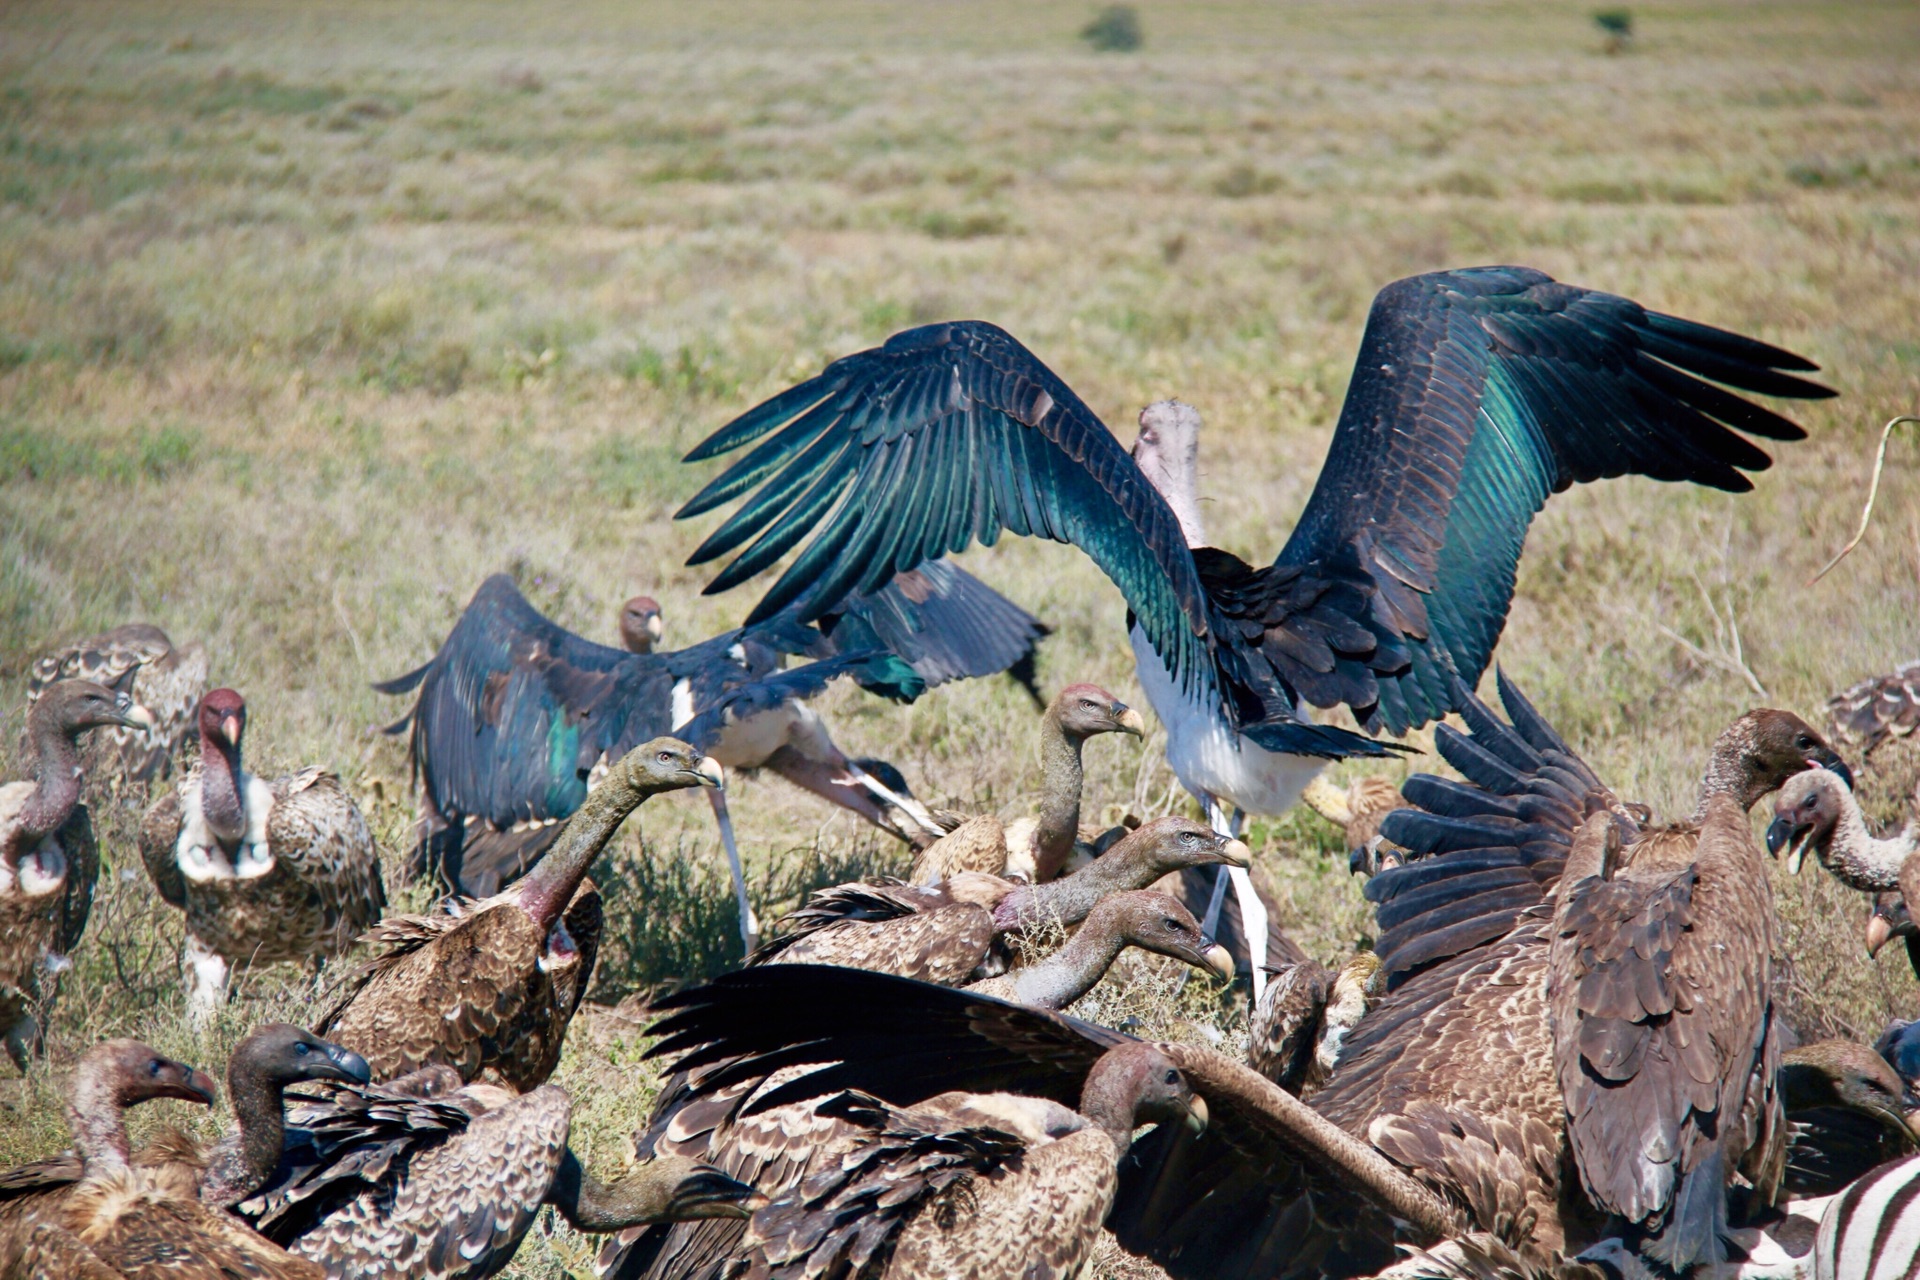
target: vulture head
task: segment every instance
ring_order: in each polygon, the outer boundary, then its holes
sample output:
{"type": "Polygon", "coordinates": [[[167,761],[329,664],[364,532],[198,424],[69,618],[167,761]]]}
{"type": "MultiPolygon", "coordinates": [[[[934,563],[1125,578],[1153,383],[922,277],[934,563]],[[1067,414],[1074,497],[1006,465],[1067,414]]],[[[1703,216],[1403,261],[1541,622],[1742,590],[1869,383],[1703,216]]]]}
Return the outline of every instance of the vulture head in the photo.
{"type": "Polygon", "coordinates": [[[86,1114],[109,1108],[117,1110],[150,1100],[170,1097],[211,1107],[217,1096],[217,1085],[206,1073],[164,1056],[150,1046],[132,1039],[115,1039],[99,1043],[85,1052],[77,1065],[73,1087],[74,1109],[86,1114]]]}
{"type": "Polygon", "coordinates": [[[1185,906],[1169,895],[1151,889],[1116,894],[1103,900],[1094,907],[1081,927],[1082,932],[1094,931],[1097,936],[1111,933],[1123,943],[1177,959],[1195,967],[1212,971],[1230,983],[1236,974],[1233,959],[1225,946],[1205,943],[1199,923],[1185,906]]]}
{"type": "Polygon", "coordinates": [[[1788,852],[1788,868],[1797,875],[1808,849],[1814,849],[1823,859],[1845,809],[1848,788],[1838,773],[1825,768],[1802,770],[1788,779],[1774,799],[1774,817],[1767,830],[1765,838],[1769,854],[1779,855],[1784,847],[1788,852]]]}
{"type": "Polygon", "coordinates": [[[664,1154],[644,1163],[625,1176],[607,1185],[599,1197],[601,1212],[598,1217],[612,1229],[648,1224],[719,1218],[745,1218],[767,1203],[767,1197],[712,1165],[683,1156],[664,1154]]]}
{"type": "Polygon", "coordinates": [[[198,716],[198,728],[204,744],[209,744],[230,760],[238,760],[247,717],[247,707],[239,692],[230,688],[218,688],[207,693],[202,700],[198,716]]]}
{"type": "Polygon", "coordinates": [[[1874,1049],[1894,1070],[1910,1091],[1920,1082],[1920,1021],[1911,1022],[1897,1019],[1890,1023],[1875,1044],[1874,1049]]]}
{"type": "Polygon", "coordinates": [[[371,1082],[371,1070],[364,1057],[287,1023],[268,1023],[257,1028],[236,1047],[228,1062],[229,1091],[238,1098],[244,1081],[253,1080],[283,1086],[304,1081],[327,1080],[363,1084],[371,1082]]]}
{"type": "Polygon", "coordinates": [[[1146,879],[1138,881],[1143,886],[1168,873],[1188,868],[1225,863],[1245,868],[1251,865],[1251,850],[1241,841],[1215,832],[1205,824],[1181,816],[1167,815],[1145,823],[1122,839],[1091,865],[1097,867],[1117,859],[1111,866],[1137,868],[1146,879]]]}
{"type": "Polygon", "coordinates": [[[127,694],[90,681],[64,679],[49,686],[28,710],[26,728],[36,756],[37,785],[13,817],[0,841],[0,888],[38,898],[62,889],[68,869],[64,853],[50,837],[66,824],[80,798],[77,738],[92,728],[116,725],[151,729],[156,721],[147,709],[131,702],[127,694]]]}
{"type": "Polygon", "coordinates": [[[1172,507],[1189,547],[1206,545],[1197,502],[1197,457],[1201,420],[1196,408],[1178,400],[1163,400],[1145,407],[1139,415],[1139,432],[1131,454],[1147,480],[1172,507]]]}
{"type": "Polygon", "coordinates": [[[1908,1085],[1879,1052],[1851,1041],[1827,1040],[1792,1050],[1783,1055],[1779,1078],[1783,1101],[1789,1111],[1835,1106],[1869,1116],[1906,1137],[1920,1132],[1908,1116],[1920,1109],[1920,1099],[1915,1098],[1908,1085]]]}
{"type": "Polygon", "coordinates": [[[1865,929],[1865,942],[1869,957],[1875,957],[1883,946],[1895,937],[1912,940],[1920,936],[1920,927],[1916,926],[1908,910],[1904,895],[1897,891],[1883,891],[1873,895],[1873,905],[1865,929]]]}
{"type": "Polygon", "coordinates": [[[1107,1051],[1090,1069],[1083,1086],[1078,1111],[1106,1132],[1124,1156],[1135,1128],[1151,1123],[1183,1124],[1196,1135],[1204,1133],[1210,1117],[1204,1099],[1194,1093],[1182,1072],[1156,1045],[1136,1041],[1107,1051]]]}
{"type": "Polygon", "coordinates": [[[663,627],[660,605],[652,597],[641,595],[627,600],[622,606],[619,619],[619,632],[624,647],[632,653],[650,654],[663,636],[663,627]]]}
{"type": "Polygon", "coordinates": [[[1749,809],[1759,800],[1811,766],[1820,766],[1835,772],[1850,789],[1854,781],[1849,767],[1821,734],[1799,716],[1783,710],[1759,709],[1742,715],[1717,739],[1703,789],[1735,795],[1749,809]]]}
{"type": "Polygon", "coordinates": [[[1052,700],[1047,713],[1071,739],[1082,741],[1097,734],[1117,732],[1144,738],[1145,725],[1140,713],[1096,685],[1082,683],[1066,687],[1052,700]]]}
{"type": "Polygon", "coordinates": [[[133,702],[128,694],[91,681],[63,680],[50,685],[29,710],[27,721],[28,737],[37,739],[44,733],[54,734],[71,742],[90,729],[109,726],[120,726],[150,729],[156,725],[155,716],[146,708],[133,702]]]}

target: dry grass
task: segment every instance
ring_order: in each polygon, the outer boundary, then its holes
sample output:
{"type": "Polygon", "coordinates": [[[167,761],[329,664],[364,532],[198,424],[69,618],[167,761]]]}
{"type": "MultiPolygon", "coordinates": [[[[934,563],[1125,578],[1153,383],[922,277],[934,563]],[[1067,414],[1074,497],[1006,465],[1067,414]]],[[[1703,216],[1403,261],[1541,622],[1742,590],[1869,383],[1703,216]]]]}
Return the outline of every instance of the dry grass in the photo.
{"type": "MultiPolygon", "coordinates": [[[[513,567],[541,607],[587,635],[610,636],[614,603],[642,587],[666,601],[673,636],[690,640],[736,621],[749,598],[703,599],[682,561],[701,532],[666,519],[703,476],[674,459],[737,409],[900,326],[937,317],[991,317],[1024,338],[1118,427],[1146,400],[1178,392],[1207,415],[1208,518],[1224,546],[1271,555],[1314,478],[1372,291],[1396,276],[1438,266],[1512,260],[1779,342],[1818,358],[1845,399],[1800,414],[1814,434],[1746,499],[1625,482],[1559,498],[1534,529],[1501,659],[1608,778],[1671,811],[1684,805],[1706,743],[1754,695],[1661,630],[1716,652],[1715,617],[1736,619],[1746,659],[1774,702],[1813,714],[1831,688],[1912,655],[1920,567],[1909,444],[1896,444],[1881,522],[1852,561],[1811,590],[1800,583],[1848,533],[1872,431],[1920,390],[1920,29],[1908,4],[1638,4],[1632,51],[1606,58],[1584,5],[1143,4],[1144,51],[1096,56],[1075,38],[1092,5],[827,5],[187,4],[11,3],[0,16],[0,675],[14,688],[42,645],[135,617],[213,646],[217,677],[248,693],[261,766],[327,761],[355,782],[390,848],[405,832],[401,754],[370,730],[396,713],[366,685],[421,661],[488,570],[513,567]]],[[[300,974],[256,978],[212,1044],[195,1045],[179,1023],[171,955],[178,929],[136,882],[113,880],[54,1026],[55,1063],[110,1029],[210,1058],[252,1020],[299,1008],[300,974]]],[[[905,710],[839,691],[827,703],[845,745],[895,759],[923,794],[963,807],[1020,812],[1031,800],[1023,701],[999,681],[952,689],[905,710]]],[[[1859,903],[1812,877],[1779,886],[1799,966],[1797,1017],[1861,1032],[1915,1001],[1904,958],[1858,955],[1859,903]]],[[[1134,696],[1116,594],[1073,552],[1025,543],[970,558],[975,568],[1060,627],[1042,662],[1048,684],[1090,678],[1134,696]]],[[[629,952],[685,956],[710,926],[667,920],[647,884],[704,894],[717,853],[704,803],[675,797],[641,815],[653,868],[614,874],[614,913],[637,913],[629,952]]],[[[1326,830],[1298,815],[1254,830],[1304,945],[1331,958],[1366,930],[1367,915],[1326,830]]],[[[792,888],[803,865],[887,857],[853,821],[772,781],[741,784],[735,806],[758,877],[792,888]]],[[[562,1067],[581,1095],[577,1134],[595,1163],[616,1163],[645,1100],[629,1039],[593,1040],[562,1067]]],[[[1089,752],[1093,804],[1152,813],[1180,803],[1150,741],[1144,753],[1103,742],[1089,752]]],[[[0,1165],[62,1142],[53,1078],[0,1082],[0,1165]]],[[[582,1244],[535,1235],[515,1274],[552,1277],[581,1264],[582,1244]]],[[[130,813],[102,820],[119,874],[132,864],[130,813]]]]}

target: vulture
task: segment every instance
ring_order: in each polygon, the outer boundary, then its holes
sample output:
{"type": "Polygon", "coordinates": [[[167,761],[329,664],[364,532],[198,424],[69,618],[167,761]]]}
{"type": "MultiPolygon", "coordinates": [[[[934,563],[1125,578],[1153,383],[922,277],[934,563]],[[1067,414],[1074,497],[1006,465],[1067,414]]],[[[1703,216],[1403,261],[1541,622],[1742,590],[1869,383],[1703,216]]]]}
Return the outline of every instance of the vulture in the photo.
{"type": "MultiPolygon", "coordinates": [[[[1478,681],[1503,627],[1528,524],[1550,495],[1577,483],[1630,473],[1742,493],[1771,458],[1746,438],[1803,439],[1797,424],[1726,389],[1786,398],[1828,398],[1832,391],[1795,375],[1817,367],[1793,353],[1516,266],[1425,273],[1389,284],[1374,299],[1339,420],[1315,488],[1273,564],[1260,567],[1204,543],[1196,485],[1198,413],[1174,401],[1149,407],[1131,454],[1068,385],[1006,331],[980,321],[938,323],[900,332],[879,347],[844,357],[723,426],[686,455],[697,463],[753,446],[676,512],[687,519],[745,499],[691,556],[695,565],[734,555],[706,590],[735,588],[801,548],[747,619],[813,618],[919,564],[1010,533],[1073,543],[1092,558],[1125,597],[1139,681],[1168,732],[1167,762],[1220,828],[1237,832],[1241,815],[1282,813],[1330,759],[1389,754],[1374,737],[1309,720],[1306,708],[1348,706],[1362,729],[1401,734],[1452,711],[1453,680],[1478,681]]],[[[1243,871],[1229,873],[1254,937],[1257,903],[1243,871]]]]}
{"type": "Polygon", "coordinates": [[[1920,1101],[1894,1062],[1873,1048],[1843,1040],[1827,1040],[1785,1051],[1777,1081],[1788,1128],[1788,1147],[1783,1187],[1796,1197],[1825,1196],[1841,1190],[1877,1165],[1905,1156],[1917,1147],[1913,1116],[1920,1109],[1920,1101]]]}
{"type": "Polygon", "coordinates": [[[897,1280],[931,1280],[962,1275],[988,1280],[1077,1275],[1086,1267],[1114,1198],[1120,1166],[1140,1125],[1176,1126],[1204,1133],[1208,1111],[1172,1060],[1151,1044],[1115,1046],[1089,1067],[1076,1105],[1005,1093],[947,1092],[906,1108],[851,1091],[827,1099],[815,1109],[821,1122],[837,1122],[833,1137],[801,1156],[798,1182],[754,1215],[741,1247],[744,1280],[861,1275],[897,1280]]]}
{"type": "MultiPolygon", "coordinates": [[[[1028,665],[1045,626],[968,575],[943,561],[898,577],[811,628],[781,616],[668,653],[654,650],[659,607],[642,597],[621,610],[622,649],[601,645],[569,632],[535,610],[504,573],[486,578],[435,657],[413,672],[375,686],[388,695],[419,691],[413,708],[388,731],[410,730],[410,758],[424,797],[415,870],[434,870],[453,893],[486,897],[526,870],[555,838],[555,829],[582,801],[594,772],[641,742],[670,732],[696,744],[731,770],[765,768],[911,842],[944,834],[911,797],[884,786],[844,755],[806,702],[843,674],[882,696],[910,701],[931,684],[1028,665]],[[813,659],[791,671],[779,669],[787,655],[813,659]]],[[[723,789],[710,794],[750,949],[757,937],[723,789]]]]}
{"type": "Polygon", "coordinates": [[[1198,923],[1187,909],[1170,895],[1152,890],[1136,890],[1113,895],[1096,904],[1082,924],[1063,945],[1047,957],[1006,973],[968,983],[967,989],[1039,1008],[1066,1008],[1081,998],[1104,976],[1122,951],[1131,946],[1176,959],[1214,973],[1230,984],[1235,978],[1234,962],[1224,946],[1204,943],[1198,923]]]}
{"type": "Polygon", "coordinates": [[[140,857],[163,900],[186,915],[185,970],[190,1010],[198,1020],[208,1019],[224,1003],[234,968],[257,963],[308,960],[316,963],[340,954],[380,918],[386,902],[377,847],[361,812],[337,775],[313,765],[270,781],[247,772],[241,755],[248,710],[239,692],[223,688],[209,692],[198,706],[200,756],[193,768],[146,812],[139,834],[140,857]]]}
{"type": "Polygon", "coordinates": [[[593,1178],[568,1146],[572,1100],[559,1086],[543,1085],[523,1095],[483,1084],[464,1085],[452,1069],[436,1065],[387,1086],[351,1086],[296,1101],[289,1114],[285,1155],[261,1189],[235,1207],[256,1228],[294,1254],[320,1264],[329,1280],[378,1275],[386,1280],[473,1280],[495,1274],[511,1261],[542,1205],[552,1205],[579,1230],[604,1233],[641,1224],[744,1217],[765,1198],[703,1162],[673,1156],[647,1162],[611,1184],[593,1178]]]}
{"type": "Polygon", "coordinates": [[[1346,1037],[1383,993],[1384,977],[1379,957],[1370,951],[1360,951],[1336,971],[1305,958],[1275,971],[1254,1011],[1249,1028],[1248,1062],[1258,1073],[1295,1096],[1305,1098],[1329,1081],[1346,1037]]]}
{"type": "MultiPolygon", "coordinates": [[[[1125,1248],[1150,1258],[1178,1280],[1367,1275],[1395,1263],[1394,1240],[1427,1246],[1470,1230],[1491,1233],[1542,1267],[1603,1239],[1609,1226],[1584,1193],[1556,1062],[1548,992],[1562,868],[1591,808],[1612,823],[1637,820],[1503,679],[1509,727],[1463,689],[1455,690],[1471,732],[1438,729],[1438,748],[1470,781],[1410,778],[1406,795],[1416,805],[1388,817],[1382,834],[1416,856],[1370,881],[1388,990],[1345,1036],[1328,1082],[1302,1101],[1251,1069],[1190,1045],[1166,1047],[1216,1117],[1205,1138],[1154,1132],[1129,1153],[1109,1225],[1125,1248]]],[[[1014,1091],[1069,1102],[1088,1064],[1125,1036],[1054,1013],[1016,1008],[978,995],[855,970],[772,965],[743,971],[662,1003],[672,1016],[658,1050],[700,1077],[683,1116],[717,1105],[721,1093],[773,1078],[748,1109],[757,1112],[857,1088],[904,1107],[953,1088],[1014,1091]]],[[[1718,742],[1704,789],[1716,819],[1730,787],[1748,804],[1811,763],[1839,764],[1826,742],[1796,718],[1765,710],[1740,719],[1718,742]]],[[[1728,1005],[1765,1002],[1757,992],[1714,993],[1728,1005]]],[[[1631,1162],[1639,1147],[1623,1142],[1617,1157],[1631,1162]]],[[[1767,1063],[1764,1041],[1746,1054],[1767,1063]]]]}
{"type": "Polygon", "coordinates": [[[34,780],[0,783],[0,1034],[13,1061],[23,1071],[40,1044],[41,1029],[35,1011],[41,997],[40,976],[67,968],[67,955],[80,941],[90,910],[99,862],[87,808],[79,802],[82,774],[78,740],[87,730],[110,726],[144,730],[152,716],[122,693],[85,680],[61,680],[46,687],[27,712],[26,732],[34,769],[34,780]]]}
{"type": "Polygon", "coordinates": [[[628,816],[650,795],[697,786],[719,787],[725,778],[719,765],[678,740],[662,737],[635,748],[613,765],[566,822],[551,850],[531,872],[489,899],[462,903],[450,914],[389,917],[375,933],[389,948],[346,981],[334,1004],[315,1024],[318,1032],[363,1054],[382,1081],[434,1064],[447,1065],[469,1082],[482,1077],[523,1093],[543,1083],[558,1063],[565,1031],[586,989],[598,943],[601,904],[586,871],[628,816]]]}
{"type": "Polygon", "coordinates": [[[962,872],[934,887],[914,886],[891,881],[848,884],[820,891],[783,923],[788,931],[756,950],[748,963],[836,964],[898,974],[954,986],[1005,968],[1004,937],[1054,920],[1065,926],[1079,925],[1108,896],[1143,889],[1168,874],[1187,868],[1249,860],[1247,846],[1182,817],[1167,816],[1143,825],[1104,854],[1066,877],[1038,885],[1019,884],[978,872],[962,872]]]}
{"type": "Polygon", "coordinates": [[[87,752],[86,771],[90,777],[119,776],[142,783],[167,776],[175,759],[195,730],[195,714],[207,684],[208,656],[198,643],[177,649],[163,630],[150,624],[125,624],[37,658],[29,674],[27,701],[30,708],[55,682],[72,679],[91,681],[124,694],[154,715],[153,725],[118,726],[93,736],[87,752]]]}
{"type": "Polygon", "coordinates": [[[1864,755],[1869,755],[1890,739],[1909,737],[1920,724],[1920,661],[1902,664],[1891,673],[1862,681],[1828,699],[1829,722],[1835,737],[1858,747],[1864,755]]]}
{"type": "Polygon", "coordinates": [[[1385,777],[1368,775],[1357,778],[1343,790],[1334,787],[1322,778],[1315,778],[1304,790],[1301,799],[1320,816],[1341,827],[1351,870],[1356,874],[1373,874],[1398,861],[1398,852],[1388,847],[1379,834],[1380,826],[1389,812],[1408,806],[1397,787],[1385,777]]]}
{"type": "Polygon", "coordinates": [[[1081,835],[1080,818],[1083,784],[1082,748],[1089,737],[1107,733],[1122,733],[1143,738],[1146,725],[1138,712],[1095,684],[1079,683],[1064,687],[1047,706],[1040,720],[1041,806],[1038,816],[1003,826],[992,814],[973,818],[919,852],[911,877],[916,884],[933,884],[960,870],[1016,875],[1038,882],[1055,879],[1066,868],[1081,835]]]}
{"type": "Polygon", "coordinates": [[[1866,932],[1866,948],[1871,958],[1894,936],[1905,938],[1911,967],[1920,976],[1920,930],[1915,929],[1906,908],[1906,890],[1920,891],[1920,861],[1911,857],[1920,844],[1920,822],[1910,818],[1900,831],[1888,837],[1873,838],[1851,788],[1831,772],[1811,770],[1788,781],[1774,801],[1774,817],[1766,832],[1767,849],[1776,855],[1786,849],[1789,869],[1797,874],[1809,849],[1841,883],[1874,895],[1866,932]]]}
{"type": "MultiPolygon", "coordinates": [[[[168,1059],[135,1040],[113,1040],[97,1045],[83,1056],[75,1072],[69,1109],[77,1150],[77,1180],[67,1159],[52,1161],[53,1186],[41,1182],[48,1170],[32,1165],[0,1178],[0,1274],[187,1280],[320,1280],[320,1270],[271,1244],[233,1217],[200,1202],[193,1180],[174,1159],[131,1159],[122,1116],[123,1108],[151,1098],[172,1097],[211,1106],[214,1083],[202,1073],[168,1059]]],[[[186,1141],[176,1134],[163,1136],[159,1147],[178,1146],[186,1141]]]]}
{"type": "MultiPolygon", "coordinates": [[[[188,1188],[204,1203],[216,1209],[225,1208],[265,1182],[279,1165],[282,1149],[284,1094],[289,1085],[317,1081],[364,1083],[370,1078],[367,1064],[359,1056],[289,1024],[280,1023],[258,1026],[230,1055],[227,1073],[229,1097],[236,1121],[235,1132],[208,1149],[176,1130],[164,1130],[145,1148],[129,1157],[139,1179],[188,1188]]],[[[6,1176],[16,1210],[30,1208],[42,1217],[71,1192],[85,1175],[86,1152],[77,1149],[24,1167],[6,1176]]],[[[76,1105],[76,1117],[85,1115],[89,1107],[76,1105]]]]}

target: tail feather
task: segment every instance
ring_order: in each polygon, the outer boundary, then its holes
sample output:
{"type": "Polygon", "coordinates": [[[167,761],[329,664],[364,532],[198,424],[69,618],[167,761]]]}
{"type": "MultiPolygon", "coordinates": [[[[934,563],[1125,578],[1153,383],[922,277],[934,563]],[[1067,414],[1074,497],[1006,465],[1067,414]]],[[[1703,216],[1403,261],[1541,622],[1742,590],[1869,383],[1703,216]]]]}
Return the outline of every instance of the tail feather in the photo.
{"type": "Polygon", "coordinates": [[[431,658],[427,663],[403,675],[384,681],[372,683],[372,688],[379,693],[390,695],[400,695],[408,693],[418,686],[435,664],[431,658]]]}
{"type": "Polygon", "coordinates": [[[1695,1266],[1723,1264],[1726,1260],[1725,1236],[1728,1231],[1724,1155],[1716,1145],[1702,1162],[1684,1176],[1665,1223],[1643,1241],[1640,1252],[1674,1273],[1683,1274],[1695,1266]]]}

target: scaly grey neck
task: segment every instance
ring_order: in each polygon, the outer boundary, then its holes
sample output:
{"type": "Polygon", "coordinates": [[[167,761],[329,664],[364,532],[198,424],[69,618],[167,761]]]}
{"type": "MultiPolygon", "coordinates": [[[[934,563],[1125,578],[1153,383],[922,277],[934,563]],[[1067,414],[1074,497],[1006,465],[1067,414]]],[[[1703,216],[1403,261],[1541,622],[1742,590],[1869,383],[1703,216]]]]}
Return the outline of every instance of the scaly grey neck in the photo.
{"type": "Polygon", "coordinates": [[[1127,943],[1119,931],[1104,921],[1090,918],[1063,946],[1039,962],[1019,970],[1014,977],[1014,1000],[1022,1005],[1049,1011],[1062,1010],[1085,995],[1107,972],[1127,943]]]}
{"type": "Polygon", "coordinates": [[[1136,448],[1134,456],[1144,476],[1173,510],[1189,548],[1207,546],[1197,500],[1197,449],[1169,449],[1164,443],[1146,449],[1136,448]]]}
{"type": "Polygon", "coordinates": [[[1103,899],[1117,892],[1148,887],[1164,872],[1156,866],[1146,866],[1119,847],[1067,876],[1038,885],[1021,885],[1006,896],[994,910],[995,924],[1003,931],[1028,927],[1054,919],[1067,926],[1082,922],[1103,899]]]}
{"type": "Polygon", "coordinates": [[[1719,796],[1731,797],[1745,810],[1749,809],[1769,790],[1756,777],[1750,754],[1756,728],[1751,716],[1743,716],[1726,729],[1715,742],[1709,763],[1700,785],[1698,802],[1692,818],[1695,823],[1704,822],[1710,801],[1719,796]]]}
{"type": "Polygon", "coordinates": [[[1135,1101],[1136,1083],[1133,1072],[1104,1060],[1095,1064],[1084,1085],[1078,1111],[1110,1138],[1119,1157],[1124,1158],[1130,1147],[1135,1121],[1135,1101]]]}
{"type": "Polygon", "coordinates": [[[123,1109],[112,1074],[83,1069],[81,1077],[76,1080],[66,1113],[76,1149],[83,1161],[83,1177],[92,1178],[126,1170],[129,1166],[129,1143],[125,1128],[123,1109]]]}
{"type": "Polygon", "coordinates": [[[203,1202],[222,1208],[235,1204],[267,1183],[279,1165],[284,1145],[284,1085],[237,1063],[229,1066],[228,1087],[238,1129],[213,1147],[199,1194],[203,1202]]]}
{"type": "Polygon", "coordinates": [[[1885,838],[1871,837],[1856,799],[1847,791],[1843,796],[1838,819],[1827,840],[1817,847],[1822,862],[1834,876],[1849,887],[1870,892],[1899,889],[1900,868],[1920,844],[1920,825],[1910,819],[1897,835],[1885,838]]]}
{"type": "Polygon", "coordinates": [[[1036,880],[1051,880],[1068,860],[1078,837],[1083,783],[1082,737],[1069,733],[1061,724],[1054,708],[1049,708],[1041,723],[1040,740],[1043,787],[1042,808],[1034,831],[1036,880]]]}

